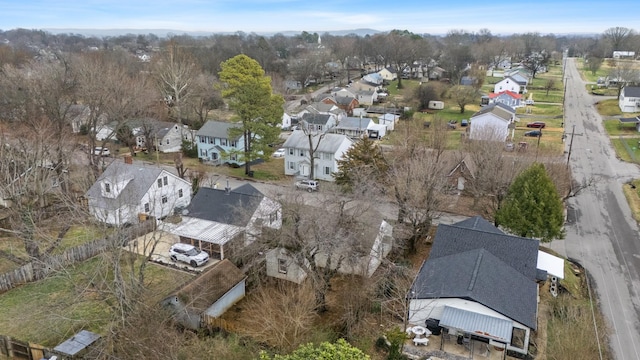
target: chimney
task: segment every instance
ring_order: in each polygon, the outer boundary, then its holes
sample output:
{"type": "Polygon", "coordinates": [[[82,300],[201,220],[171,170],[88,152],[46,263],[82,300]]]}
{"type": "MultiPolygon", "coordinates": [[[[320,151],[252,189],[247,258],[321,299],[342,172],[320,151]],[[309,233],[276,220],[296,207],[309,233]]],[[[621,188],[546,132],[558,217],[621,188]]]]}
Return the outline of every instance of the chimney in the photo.
{"type": "Polygon", "coordinates": [[[127,164],[132,164],[132,156],[130,155],[124,155],[124,163],[127,164]]]}

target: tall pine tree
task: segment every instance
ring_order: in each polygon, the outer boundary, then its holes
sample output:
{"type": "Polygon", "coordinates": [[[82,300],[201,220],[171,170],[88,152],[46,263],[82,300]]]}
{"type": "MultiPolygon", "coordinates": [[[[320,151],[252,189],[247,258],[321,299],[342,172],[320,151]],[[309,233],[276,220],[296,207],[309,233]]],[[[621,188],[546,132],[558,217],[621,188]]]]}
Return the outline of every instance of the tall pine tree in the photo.
{"type": "Polygon", "coordinates": [[[544,242],[548,242],[556,238],[564,238],[563,224],[564,220],[563,205],[559,195],[552,181],[547,174],[543,164],[536,163],[521,173],[514,181],[509,190],[506,198],[502,205],[495,214],[496,223],[518,236],[525,237],[540,238],[544,242]]]}

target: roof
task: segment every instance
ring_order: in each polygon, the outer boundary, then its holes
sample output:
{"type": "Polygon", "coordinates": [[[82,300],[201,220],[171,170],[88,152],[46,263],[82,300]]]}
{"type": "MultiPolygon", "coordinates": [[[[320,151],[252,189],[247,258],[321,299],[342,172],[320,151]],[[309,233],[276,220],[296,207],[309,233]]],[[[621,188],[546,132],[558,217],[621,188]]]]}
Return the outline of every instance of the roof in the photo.
{"type": "Polygon", "coordinates": [[[234,138],[229,137],[229,129],[236,128],[241,128],[241,124],[237,123],[224,122],[218,121],[213,121],[209,120],[196,133],[197,136],[207,136],[217,138],[237,139],[240,138],[240,134],[234,138]]]}
{"type": "Polygon", "coordinates": [[[540,250],[539,249],[538,254],[537,266],[538,268],[546,271],[546,273],[564,280],[564,261],[563,259],[540,250]]]}
{"type": "Polygon", "coordinates": [[[79,353],[89,347],[93,343],[98,340],[101,336],[95,333],[85,330],[81,330],[76,334],[55,347],[53,350],[64,355],[73,356],[79,353]]]}
{"type": "MultiPolygon", "coordinates": [[[[447,176],[452,176],[459,169],[464,165],[462,169],[463,172],[466,167],[468,174],[470,177],[475,178],[476,168],[475,163],[472,158],[468,155],[465,155],[463,159],[458,162],[457,163],[451,170],[447,176]]],[[[482,217],[476,216],[479,218],[485,221],[486,222],[487,221],[481,218],[482,217]]]]}
{"type": "Polygon", "coordinates": [[[235,189],[228,191],[224,189],[216,189],[204,187],[199,189],[185,210],[185,215],[194,218],[238,226],[246,226],[264,197],[263,194],[250,184],[245,184],[235,189]]]}
{"type": "Polygon", "coordinates": [[[537,284],[533,279],[525,276],[487,250],[480,248],[469,250],[435,258],[431,255],[428,260],[424,262],[411,288],[410,298],[417,299],[430,299],[457,298],[468,299],[479,303],[491,309],[532,329],[536,329],[537,303],[537,284]]]}
{"type": "Polygon", "coordinates": [[[342,120],[341,120],[339,124],[334,129],[343,129],[362,130],[366,130],[371,123],[372,125],[373,121],[371,118],[348,117],[342,120]]]}
{"type": "Polygon", "coordinates": [[[638,117],[630,118],[621,118],[618,120],[622,123],[639,123],[640,121],[640,116],[636,116],[638,117]]]}
{"type": "Polygon", "coordinates": [[[491,93],[489,94],[489,98],[493,99],[494,98],[504,95],[517,99],[521,99],[522,97],[522,95],[507,90],[497,93],[491,93]]]}
{"type": "Polygon", "coordinates": [[[326,114],[321,114],[305,113],[301,119],[309,124],[322,125],[326,125],[329,121],[331,119],[332,115],[326,114]]]}
{"type": "Polygon", "coordinates": [[[181,222],[177,224],[168,223],[163,223],[163,230],[177,236],[204,241],[212,244],[223,245],[232,240],[239,234],[243,233],[243,228],[238,226],[186,216],[183,216],[181,222]]]}
{"type": "Polygon", "coordinates": [[[505,234],[501,230],[497,228],[492,224],[482,217],[480,216],[475,216],[454,224],[459,227],[471,230],[476,230],[495,233],[496,234],[505,234]]]}
{"type": "Polygon", "coordinates": [[[327,113],[331,111],[332,111],[335,106],[334,104],[329,104],[322,102],[315,102],[313,103],[308,105],[305,109],[312,112],[317,113],[323,113],[323,112],[327,113]]]}
{"type": "Polygon", "coordinates": [[[538,240],[514,236],[495,231],[487,231],[480,228],[485,228],[487,224],[479,225],[475,228],[469,228],[469,222],[465,222],[450,225],[440,224],[437,229],[429,259],[443,257],[475,249],[485,249],[501,260],[528,278],[533,280],[536,276],[539,242],[538,240]]]}
{"type": "MultiPolygon", "coordinates": [[[[347,140],[351,145],[352,141],[347,136],[340,134],[324,133],[326,134],[312,134],[312,146],[316,148],[316,152],[335,153],[342,145],[347,140]]],[[[309,150],[309,144],[307,135],[301,130],[295,130],[290,135],[282,146],[282,147],[287,148],[304,149],[309,150]]]]}
{"type": "Polygon", "coordinates": [[[627,86],[623,88],[622,92],[624,96],[633,97],[640,97],[640,87],[631,87],[627,86]]]}
{"type": "Polygon", "coordinates": [[[484,114],[490,113],[496,116],[505,120],[510,121],[515,113],[515,110],[507,105],[500,103],[493,103],[482,108],[477,112],[470,117],[472,118],[477,117],[484,114]]]}
{"type": "Polygon", "coordinates": [[[347,106],[351,104],[353,102],[357,100],[353,97],[347,96],[335,96],[334,98],[336,103],[339,105],[347,106]]]}
{"type": "Polygon", "coordinates": [[[143,197],[163,172],[163,169],[152,165],[148,166],[138,162],[131,164],[127,164],[122,160],[114,160],[105,170],[87,192],[85,196],[96,200],[95,206],[104,209],[117,209],[127,204],[134,205],[139,204],[143,197]],[[102,196],[101,184],[105,179],[113,183],[126,182],[125,186],[116,198],[107,198],[102,196]]]}
{"type": "Polygon", "coordinates": [[[510,343],[512,332],[512,322],[510,321],[479,313],[445,305],[439,324],[442,326],[447,326],[462,330],[467,333],[476,334],[507,343],[510,343]]]}
{"type": "Polygon", "coordinates": [[[203,273],[178,292],[178,297],[189,307],[201,312],[205,311],[234,287],[246,278],[242,271],[235,266],[230,260],[224,259],[216,264],[209,270],[203,273]]]}

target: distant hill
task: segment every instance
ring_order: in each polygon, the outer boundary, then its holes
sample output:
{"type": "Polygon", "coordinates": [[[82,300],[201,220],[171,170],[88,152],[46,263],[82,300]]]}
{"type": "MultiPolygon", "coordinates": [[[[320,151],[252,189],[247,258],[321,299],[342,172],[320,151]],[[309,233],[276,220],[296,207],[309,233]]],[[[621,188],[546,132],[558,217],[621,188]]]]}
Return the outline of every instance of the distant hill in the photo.
{"type": "MultiPolygon", "coordinates": [[[[54,34],[77,34],[85,36],[105,37],[126,35],[131,34],[137,35],[154,34],[160,37],[165,37],[171,35],[187,35],[195,37],[218,34],[226,35],[240,33],[244,31],[230,32],[216,32],[194,31],[185,31],[165,29],[42,29],[45,31],[54,34]]],[[[371,35],[382,32],[374,29],[355,29],[353,30],[319,31],[313,31],[307,30],[308,33],[329,34],[336,36],[343,36],[353,34],[361,36],[371,35]]],[[[282,34],[286,36],[295,36],[301,34],[303,31],[278,31],[276,32],[254,32],[257,34],[265,36],[272,36],[276,34],[282,34]]]]}

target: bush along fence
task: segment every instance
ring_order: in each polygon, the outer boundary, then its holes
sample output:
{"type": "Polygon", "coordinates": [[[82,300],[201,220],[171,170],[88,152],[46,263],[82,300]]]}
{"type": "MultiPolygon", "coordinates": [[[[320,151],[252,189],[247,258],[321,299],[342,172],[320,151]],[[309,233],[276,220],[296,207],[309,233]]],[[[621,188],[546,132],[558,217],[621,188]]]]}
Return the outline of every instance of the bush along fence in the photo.
{"type": "Polygon", "coordinates": [[[0,275],[0,293],[7,291],[19,285],[43,279],[53,272],[57,271],[69,265],[87,260],[103,252],[110,247],[117,246],[122,246],[132,239],[153,231],[155,225],[155,221],[147,221],[127,229],[118,231],[116,234],[68,249],[59,255],[48,256],[40,260],[34,260],[12,271],[0,275]]]}

